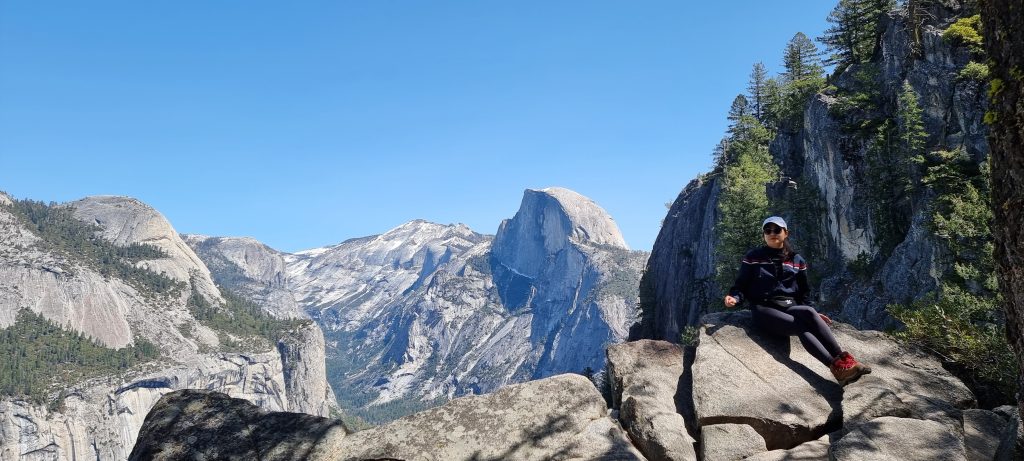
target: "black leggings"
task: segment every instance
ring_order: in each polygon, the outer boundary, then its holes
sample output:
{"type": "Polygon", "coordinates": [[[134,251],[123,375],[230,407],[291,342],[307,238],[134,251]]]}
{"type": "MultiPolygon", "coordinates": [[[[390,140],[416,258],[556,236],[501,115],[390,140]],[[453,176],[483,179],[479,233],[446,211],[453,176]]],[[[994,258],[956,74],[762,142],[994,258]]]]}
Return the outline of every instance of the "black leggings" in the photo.
{"type": "Polygon", "coordinates": [[[755,327],[770,334],[782,336],[788,336],[797,335],[805,348],[810,354],[827,366],[831,365],[834,358],[842,351],[838,344],[829,327],[812,307],[803,305],[795,305],[784,310],[760,305],[755,305],[752,310],[755,327]]]}

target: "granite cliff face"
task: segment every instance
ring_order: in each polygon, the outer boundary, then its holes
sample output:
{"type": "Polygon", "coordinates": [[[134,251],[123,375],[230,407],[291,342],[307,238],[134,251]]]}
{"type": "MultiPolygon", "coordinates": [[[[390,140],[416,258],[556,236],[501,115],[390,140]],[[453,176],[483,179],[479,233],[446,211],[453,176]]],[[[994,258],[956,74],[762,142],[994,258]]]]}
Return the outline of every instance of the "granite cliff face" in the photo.
{"type": "MultiPolygon", "coordinates": [[[[157,211],[136,200],[124,197],[92,197],[69,203],[77,219],[99,226],[98,236],[119,246],[141,243],[159,248],[167,257],[136,262],[136,267],[163,274],[178,282],[183,289],[163,295],[146,292],[116,276],[100,274],[94,262],[47,246],[8,208],[0,208],[0,328],[13,324],[20,309],[28,309],[70,330],[81,332],[114,349],[133,344],[139,337],[157,346],[162,357],[113,376],[102,376],[83,382],[63,384],[65,395],[55,407],[9,397],[0,399],[0,459],[127,459],[146,414],[162,395],[177,389],[196,388],[216,390],[249,400],[268,410],[307,412],[325,417],[338,408],[325,377],[323,335],[312,322],[287,333],[277,345],[243,354],[204,352],[219,347],[218,333],[195,319],[187,305],[193,285],[198,295],[211,304],[223,302],[209,270],[157,211]]],[[[0,193],[1,206],[12,206],[11,200],[0,193]]]]}
{"type": "Polygon", "coordinates": [[[640,285],[641,304],[643,308],[643,317],[630,330],[630,338],[652,338],[678,342],[681,333],[687,325],[695,325],[711,300],[717,298],[714,256],[716,240],[714,226],[718,219],[717,204],[721,186],[719,177],[709,176],[691,181],[678,196],[671,207],[656,240],[640,285]]]}
{"type": "Polygon", "coordinates": [[[505,385],[567,372],[603,369],[603,346],[624,340],[635,315],[636,283],[645,253],[629,251],[612,218],[591,200],[565,189],[526,190],[520,210],[514,218],[504,221],[495,237],[476,233],[463,225],[442,225],[416,220],[380,235],[350,240],[334,246],[287,255],[287,285],[300,305],[323,327],[328,343],[328,361],[336,388],[351,407],[366,408],[391,402],[415,408],[461,395],[491,392],[505,385]]]}
{"type": "MultiPolygon", "coordinates": [[[[782,176],[816,192],[822,212],[810,217],[784,216],[791,225],[797,248],[816,257],[810,261],[812,271],[823,277],[816,288],[818,305],[838,312],[837,316],[861,328],[881,328],[895,326],[884,306],[894,303],[906,303],[937,289],[942,274],[949,269],[942,249],[926,226],[931,214],[931,198],[927,191],[915,194],[908,206],[907,225],[893,245],[885,249],[873,218],[867,160],[869,143],[844,127],[844,121],[835,116],[836,90],[830,89],[813,96],[808,102],[800,125],[793,131],[779,131],[769,148],[782,176]],[[854,261],[873,261],[873,270],[866,278],[849,270],[854,261]]],[[[964,13],[958,2],[931,5],[917,45],[909,36],[905,11],[892,11],[883,23],[879,50],[870,66],[878,69],[872,82],[885,101],[895,101],[906,81],[918,96],[929,148],[963,149],[975,163],[983,162],[988,151],[982,119],[986,105],[983,85],[957,76],[970,59],[967,49],[942,38],[942,31],[964,13]]],[[[648,263],[642,295],[651,309],[644,312],[645,321],[631,337],[678,341],[681,327],[694,324],[708,306],[721,304],[718,290],[710,281],[716,255],[701,246],[713,241],[720,178],[714,173],[687,186],[680,194],[666,218],[648,263]]],[[[855,88],[862,65],[855,65],[832,77],[831,81],[839,90],[855,88]]],[[[781,183],[768,188],[769,197],[783,202],[794,200],[794,191],[781,183]]],[[[803,203],[796,205],[811,209],[813,204],[803,203]]],[[[891,114],[894,109],[883,107],[881,111],[891,114]]]]}
{"type": "Polygon", "coordinates": [[[279,318],[309,318],[305,311],[297,302],[286,284],[287,279],[286,254],[279,252],[252,238],[212,237],[197,235],[182,235],[183,239],[195,252],[209,268],[213,279],[221,286],[228,286],[263,306],[269,313],[279,318]]]}

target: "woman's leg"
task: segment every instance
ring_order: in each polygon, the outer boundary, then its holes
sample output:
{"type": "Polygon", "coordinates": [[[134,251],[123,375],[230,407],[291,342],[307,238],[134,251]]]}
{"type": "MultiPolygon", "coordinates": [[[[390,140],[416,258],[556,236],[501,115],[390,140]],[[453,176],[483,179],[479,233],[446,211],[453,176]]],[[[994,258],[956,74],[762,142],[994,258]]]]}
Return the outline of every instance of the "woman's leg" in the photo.
{"type": "Polygon", "coordinates": [[[806,321],[802,319],[797,319],[794,315],[766,306],[755,305],[753,309],[753,319],[756,327],[771,334],[782,336],[789,336],[796,335],[808,352],[826,366],[831,366],[835,354],[831,354],[813,332],[806,321]]]}
{"type": "Polygon", "coordinates": [[[815,336],[818,341],[822,344],[832,357],[838,356],[842,351],[830,328],[824,321],[813,307],[804,305],[798,305],[787,308],[786,313],[791,314],[798,321],[806,324],[809,332],[815,336]]]}

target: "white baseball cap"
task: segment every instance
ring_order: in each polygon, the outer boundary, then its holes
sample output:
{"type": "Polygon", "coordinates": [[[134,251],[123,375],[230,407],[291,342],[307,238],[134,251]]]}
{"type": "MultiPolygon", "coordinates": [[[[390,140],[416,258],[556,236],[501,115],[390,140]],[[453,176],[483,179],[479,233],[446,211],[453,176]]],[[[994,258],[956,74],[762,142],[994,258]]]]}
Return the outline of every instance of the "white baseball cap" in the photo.
{"type": "Polygon", "coordinates": [[[762,228],[768,224],[771,223],[775,224],[780,227],[789,230],[784,219],[778,216],[772,216],[764,220],[762,224],[762,228]]]}

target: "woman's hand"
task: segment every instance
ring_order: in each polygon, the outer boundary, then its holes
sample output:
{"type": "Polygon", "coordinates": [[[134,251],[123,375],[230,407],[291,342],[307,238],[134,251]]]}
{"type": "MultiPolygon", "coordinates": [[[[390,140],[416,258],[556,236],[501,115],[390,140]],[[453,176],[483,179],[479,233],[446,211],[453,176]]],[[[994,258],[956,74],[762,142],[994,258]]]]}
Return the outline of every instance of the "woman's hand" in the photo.
{"type": "Polygon", "coordinates": [[[727,308],[731,308],[735,306],[738,302],[737,298],[727,295],[724,299],[724,304],[727,308]]]}
{"type": "Polygon", "coordinates": [[[820,318],[828,325],[831,326],[833,323],[832,319],[829,318],[829,317],[822,313],[819,313],[820,318]]]}

